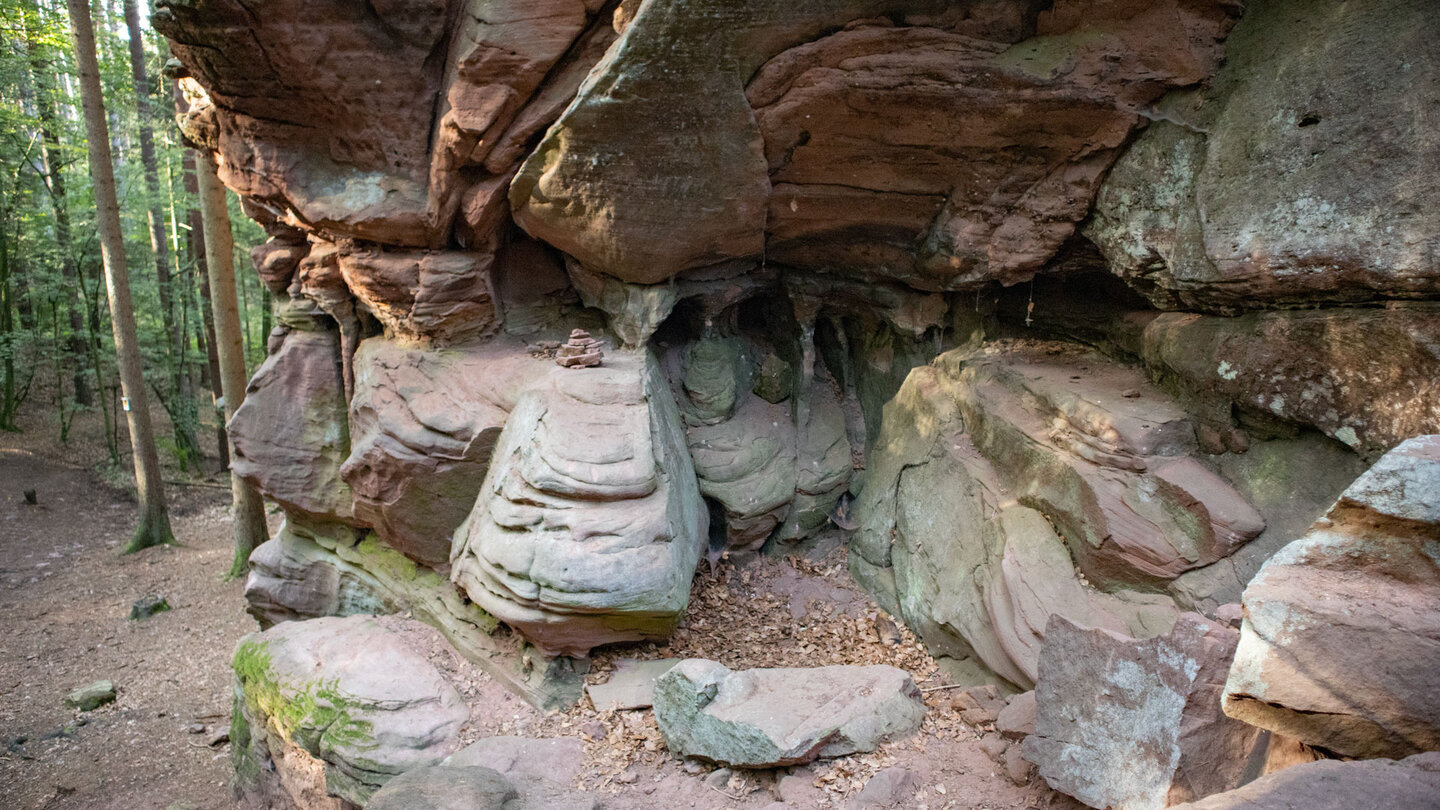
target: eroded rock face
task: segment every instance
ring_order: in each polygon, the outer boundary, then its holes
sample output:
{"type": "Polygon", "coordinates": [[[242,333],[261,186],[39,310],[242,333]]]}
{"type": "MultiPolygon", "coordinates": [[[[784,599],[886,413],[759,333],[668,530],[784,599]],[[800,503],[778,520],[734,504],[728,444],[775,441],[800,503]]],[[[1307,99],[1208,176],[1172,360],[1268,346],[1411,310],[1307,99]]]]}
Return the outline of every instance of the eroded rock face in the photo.
{"type": "Polygon", "coordinates": [[[339,336],[331,331],[292,331],[257,371],[247,387],[246,398],[227,427],[235,450],[231,468],[268,498],[297,513],[322,521],[355,522],[352,492],[340,477],[340,469],[350,452],[339,336]]]}
{"type": "Polygon", "coordinates": [[[241,794],[286,793],[285,776],[276,772],[275,760],[281,749],[293,745],[324,764],[326,793],[363,805],[389,778],[412,768],[436,764],[458,749],[459,731],[470,715],[461,696],[422,655],[408,648],[401,639],[366,616],[289,622],[243,639],[235,652],[236,708],[231,750],[241,794]]]}
{"type": "Polygon", "coordinates": [[[1407,304],[1379,309],[1321,309],[1312,311],[1255,313],[1232,318],[1173,313],[1158,316],[1143,329],[1143,356],[1160,373],[1177,375],[1205,397],[1223,398],[1273,418],[1314,427],[1357,452],[1374,457],[1410,436],[1440,431],[1440,308],[1432,304],[1407,304]]]}
{"type": "Polygon", "coordinates": [[[429,566],[449,561],[453,533],[469,513],[488,469],[490,457],[507,419],[523,389],[549,372],[548,365],[528,356],[519,345],[504,339],[442,350],[381,338],[364,340],[355,358],[356,384],[350,407],[351,451],[339,473],[354,491],[356,516],[374,529],[387,543],[429,566]]]}
{"type": "Polygon", "coordinates": [[[689,658],[655,680],[654,712],[669,749],[676,754],[739,767],[774,767],[806,763],[817,759],[873,750],[880,742],[918,730],[926,712],[918,689],[906,672],[889,666],[850,667],[838,666],[803,669],[759,669],[735,672],[714,661],[689,658]]]}
{"type": "Polygon", "coordinates": [[[1440,245],[1440,180],[1429,168],[1440,162],[1440,112],[1432,105],[1414,106],[1415,92],[1433,94],[1440,88],[1440,59],[1427,44],[1440,35],[1440,24],[1424,0],[1393,0],[1315,10],[1295,0],[1251,4],[1226,43],[1226,63],[1203,98],[1173,100],[1108,176],[1087,233],[1102,249],[1116,272],[1162,307],[1240,310],[1284,304],[1434,296],[1440,289],[1436,258],[1440,245]]]}
{"type": "Polygon", "coordinates": [[[1440,748],[1440,698],[1432,687],[1434,674],[1440,667],[1440,437],[1426,435],[1401,443],[1347,489],[1327,515],[1310,532],[1274,555],[1245,590],[1242,640],[1226,686],[1225,705],[1227,714],[1339,755],[1353,757],[1399,757],[1440,748]]]}
{"type": "Polygon", "coordinates": [[[695,567],[707,538],[707,518],[687,452],[677,409],[655,361],[634,353],[611,355],[602,368],[568,369],[551,366],[550,376],[521,396],[502,433],[473,512],[455,536],[451,576],[474,601],[550,653],[581,654],[600,644],[667,636],[684,612],[695,567]]]}
{"type": "Polygon", "coordinates": [[[746,88],[764,140],[773,189],[766,226],[770,259],[801,267],[893,278],[923,290],[963,289],[991,279],[1009,284],[1029,278],[1053,257],[1087,212],[1099,181],[1141,120],[1135,111],[1171,87],[1198,83],[1211,71],[1235,9],[1234,3],[1060,3],[1038,15],[1033,39],[990,38],[972,26],[861,25],[785,51],[766,64],[746,88]]]}
{"type": "Polygon", "coordinates": [[[1033,685],[1047,620],[1053,614],[1141,639],[1170,631],[1177,606],[1167,595],[1135,591],[1134,585],[1168,584],[1184,573],[1226,558],[1265,529],[1265,519],[1196,446],[1196,422],[1179,403],[1151,386],[1137,370],[1056,344],[1011,347],[1007,353],[954,351],[911,373],[900,393],[888,406],[856,510],[860,524],[852,545],[851,570],[872,592],[893,605],[937,653],[959,659],[969,658],[1018,687],[1033,685]]]}
{"type": "Polygon", "coordinates": [[[384,4],[361,16],[346,2],[270,4],[259,16],[239,1],[200,4],[159,3],[151,22],[171,40],[174,53],[204,82],[216,107],[221,179],[239,193],[290,214],[297,222],[343,235],[403,245],[427,245],[435,229],[426,212],[431,121],[436,93],[440,89],[449,16],[447,3],[435,0],[412,4],[384,4]]]}
{"type": "Polygon", "coordinates": [[[429,338],[442,344],[455,343],[491,334],[499,328],[501,319],[491,274],[492,255],[454,251],[401,251],[351,248],[340,252],[338,264],[347,287],[385,327],[388,335],[410,339],[429,338]]]}
{"type": "Polygon", "coordinates": [[[1161,7],[1105,2],[1070,3],[1037,15],[1017,3],[968,15],[934,2],[753,1],[742,4],[691,0],[642,6],[569,109],[522,168],[510,190],[517,222],[531,234],[563,249],[587,268],[629,283],[654,284],[685,270],[768,253],[793,266],[897,277],[925,289],[951,289],[991,278],[1012,282],[1041,267],[1084,215],[1097,181],[1141,119],[1133,110],[1172,87],[1197,83],[1209,74],[1236,7],[1229,2],[1165,4],[1161,7]],[[1032,144],[1017,123],[1036,115],[1049,123],[1032,144]],[[884,14],[890,17],[808,42],[828,29],[884,14]],[[664,138],[633,129],[634,120],[655,121],[664,138]],[[1022,43],[1031,25],[1038,35],[1022,43]]]}
{"type": "Polygon", "coordinates": [[[1224,717],[1218,702],[1239,633],[1194,614],[1183,614],[1169,634],[1140,642],[1103,630],[1082,628],[1058,616],[1052,620],[1041,657],[1034,733],[1024,739],[1023,752],[1052,787],[1073,796],[1092,807],[1125,810],[1164,807],[1233,788],[1241,784],[1249,755],[1260,735],[1259,729],[1224,717]]]}

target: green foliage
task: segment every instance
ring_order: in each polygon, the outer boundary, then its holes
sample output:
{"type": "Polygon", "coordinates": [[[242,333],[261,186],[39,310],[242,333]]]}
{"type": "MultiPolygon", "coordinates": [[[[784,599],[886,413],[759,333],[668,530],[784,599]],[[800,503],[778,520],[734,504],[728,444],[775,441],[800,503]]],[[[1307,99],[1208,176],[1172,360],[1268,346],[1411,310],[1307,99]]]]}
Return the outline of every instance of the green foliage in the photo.
{"type": "MultiPolygon", "coordinates": [[[[75,64],[64,5],[53,0],[0,0],[0,429],[17,430],[16,414],[29,397],[37,413],[55,413],[54,426],[63,442],[77,414],[97,411],[104,417],[113,461],[120,461],[124,432],[118,401],[113,341],[109,324],[75,64]]],[[[198,382],[206,371],[200,265],[189,238],[188,211],[199,204],[185,189],[184,149],[173,121],[173,83],[162,75],[169,48],[154,31],[144,31],[149,119],[138,115],[121,3],[93,5],[106,108],[108,112],[134,305],[148,387],[169,416],[172,429],[165,448],[183,470],[197,466],[202,453],[196,442],[201,413],[209,413],[209,395],[198,382]],[[170,289],[162,296],[146,214],[152,208],[162,213],[169,257],[170,289]],[[154,132],[159,185],[156,198],[148,192],[139,150],[139,129],[149,126],[154,132]]],[[[254,273],[239,273],[247,358],[252,368],[264,358],[269,295],[254,273]]],[[[237,268],[248,262],[248,247],[265,239],[263,231],[240,212],[237,203],[232,213],[237,245],[237,268]]],[[[149,16],[141,0],[142,27],[149,16]]]]}

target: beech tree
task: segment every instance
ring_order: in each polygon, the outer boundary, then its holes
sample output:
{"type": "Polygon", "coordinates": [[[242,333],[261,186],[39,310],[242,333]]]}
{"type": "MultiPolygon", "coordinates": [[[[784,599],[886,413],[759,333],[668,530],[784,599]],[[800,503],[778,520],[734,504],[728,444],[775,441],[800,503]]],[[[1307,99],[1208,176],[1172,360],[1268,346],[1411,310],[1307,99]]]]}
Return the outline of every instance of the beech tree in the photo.
{"type": "Polygon", "coordinates": [[[94,188],[97,223],[120,380],[132,450],[141,522],[124,550],[125,554],[173,540],[163,485],[163,479],[149,411],[138,338],[116,190],[110,138],[97,58],[95,36],[88,0],[67,0],[73,44],[77,61],[91,175],[94,188]]]}

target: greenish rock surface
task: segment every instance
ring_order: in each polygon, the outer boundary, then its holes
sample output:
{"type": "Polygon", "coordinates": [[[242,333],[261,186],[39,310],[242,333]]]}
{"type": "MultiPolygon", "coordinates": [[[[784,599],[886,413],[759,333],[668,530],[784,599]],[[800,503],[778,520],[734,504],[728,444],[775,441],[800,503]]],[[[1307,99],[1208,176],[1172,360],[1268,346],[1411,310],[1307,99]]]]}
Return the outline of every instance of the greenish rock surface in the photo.
{"type": "Polygon", "coordinates": [[[252,571],[246,583],[247,610],[265,627],[284,621],[321,617],[406,612],[439,630],[465,658],[488,672],[506,687],[540,709],[568,707],[582,699],[587,661],[544,655],[512,637],[494,633],[499,621],[469,600],[440,573],[414,562],[372,535],[358,539],[351,526],[318,524],[290,517],[273,539],[257,548],[251,557],[252,571]]]}
{"type": "Polygon", "coordinates": [[[150,595],[137,600],[132,606],[129,616],[130,620],[142,620],[147,619],[159,613],[171,610],[171,606],[163,595],[150,595]]]}
{"type": "Polygon", "coordinates": [[[656,680],[653,710],[671,752],[728,766],[759,768],[801,764],[816,760],[872,750],[882,742],[918,730],[926,712],[918,689],[906,672],[889,666],[762,669],[735,672],[714,661],[687,659],[656,680]]]}
{"type": "Polygon", "coordinates": [[[233,659],[238,719],[232,723],[232,756],[241,793],[266,794],[285,788],[286,776],[276,770],[295,765],[279,752],[292,745],[324,764],[325,792],[362,806],[390,778],[412,768],[438,763],[458,748],[458,733],[470,714],[462,698],[428,661],[405,645],[401,638],[365,616],[288,622],[241,640],[233,659]]]}
{"type": "Polygon", "coordinates": [[[76,689],[68,694],[65,699],[65,705],[80,711],[91,711],[116,700],[116,685],[110,680],[100,680],[76,689]]]}
{"type": "Polygon", "coordinates": [[[475,508],[455,535],[451,579],[478,605],[551,655],[582,655],[602,644],[667,637],[685,613],[695,568],[707,540],[708,517],[695,476],[675,399],[653,356],[646,352],[617,351],[607,356],[603,367],[578,369],[554,368],[544,381],[526,390],[503,430],[475,508]]]}
{"type": "Polygon", "coordinates": [[[515,787],[498,772],[481,766],[426,766],[410,770],[392,779],[371,797],[366,810],[514,810],[519,794],[515,787]]]}
{"type": "Polygon", "coordinates": [[[1440,163],[1440,107],[1415,102],[1440,91],[1440,56],[1431,45],[1440,35],[1440,21],[1428,0],[1384,0],[1316,6],[1303,0],[1252,3],[1226,40],[1226,58],[1207,91],[1167,100],[1151,125],[1113,168],[1101,188],[1086,234],[1101,248],[1114,271],[1161,307],[1236,310],[1283,305],[1434,296],[1440,289],[1440,271],[1433,259],[1440,247],[1440,179],[1430,168],[1440,163]]]}

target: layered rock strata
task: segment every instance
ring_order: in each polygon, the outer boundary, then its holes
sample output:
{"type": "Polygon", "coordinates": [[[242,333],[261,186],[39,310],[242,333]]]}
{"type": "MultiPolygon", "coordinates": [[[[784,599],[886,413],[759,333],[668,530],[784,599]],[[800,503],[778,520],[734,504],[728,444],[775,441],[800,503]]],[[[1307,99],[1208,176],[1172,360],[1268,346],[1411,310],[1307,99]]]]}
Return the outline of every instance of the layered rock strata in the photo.
{"type": "Polygon", "coordinates": [[[666,637],[683,615],[689,596],[690,582],[707,537],[707,518],[686,449],[678,411],[656,363],[643,354],[614,355],[604,368],[574,370],[553,367],[548,378],[522,395],[500,436],[485,483],[469,517],[457,532],[452,555],[452,578],[475,602],[549,652],[582,655],[601,643],[666,637]]]}
{"type": "Polygon", "coordinates": [[[1440,466],[1440,435],[1410,439],[1389,452],[1350,487],[1310,532],[1273,555],[1245,590],[1242,638],[1225,690],[1225,710],[1230,716],[1297,738],[1312,746],[1346,757],[1398,757],[1440,749],[1440,699],[1432,687],[1435,674],[1440,668],[1440,466]]]}

